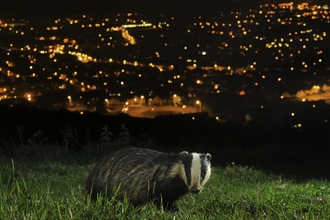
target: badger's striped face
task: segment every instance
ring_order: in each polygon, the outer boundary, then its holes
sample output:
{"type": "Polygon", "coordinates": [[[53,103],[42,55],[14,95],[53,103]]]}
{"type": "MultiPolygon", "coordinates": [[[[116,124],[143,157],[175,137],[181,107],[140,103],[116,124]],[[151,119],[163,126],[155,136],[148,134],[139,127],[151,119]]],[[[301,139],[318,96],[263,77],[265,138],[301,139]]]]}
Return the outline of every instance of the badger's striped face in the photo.
{"type": "Polygon", "coordinates": [[[203,185],[207,182],[210,177],[211,173],[211,156],[209,153],[205,154],[199,153],[192,153],[188,154],[188,152],[183,152],[180,154],[185,155],[186,158],[184,166],[185,172],[184,180],[188,187],[189,192],[192,193],[196,194],[200,192],[203,188],[203,185]]]}

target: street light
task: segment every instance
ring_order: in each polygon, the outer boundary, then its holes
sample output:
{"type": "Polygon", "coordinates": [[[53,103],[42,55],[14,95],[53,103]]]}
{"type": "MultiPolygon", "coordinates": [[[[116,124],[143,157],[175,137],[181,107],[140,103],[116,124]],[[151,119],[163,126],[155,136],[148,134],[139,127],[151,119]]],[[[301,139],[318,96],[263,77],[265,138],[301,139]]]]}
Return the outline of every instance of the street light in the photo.
{"type": "Polygon", "coordinates": [[[127,113],[129,106],[129,102],[125,102],[125,103],[123,107],[122,112],[127,113]]]}
{"type": "Polygon", "coordinates": [[[143,103],[144,95],[141,95],[140,100],[141,106],[143,106],[143,103]]]}
{"type": "Polygon", "coordinates": [[[69,106],[71,107],[72,102],[72,98],[73,97],[69,96],[67,97],[69,102],[69,106]]]}
{"type": "Polygon", "coordinates": [[[196,103],[197,106],[198,104],[199,108],[199,112],[203,111],[202,110],[202,104],[200,100],[197,100],[196,103]]]}

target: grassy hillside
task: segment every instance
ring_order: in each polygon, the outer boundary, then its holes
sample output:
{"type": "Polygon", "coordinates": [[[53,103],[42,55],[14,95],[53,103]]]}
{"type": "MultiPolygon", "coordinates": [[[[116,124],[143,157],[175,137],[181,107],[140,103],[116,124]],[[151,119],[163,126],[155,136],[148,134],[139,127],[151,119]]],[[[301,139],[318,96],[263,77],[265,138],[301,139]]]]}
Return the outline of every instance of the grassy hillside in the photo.
{"type": "MultiPolygon", "coordinates": [[[[311,130],[291,130],[274,121],[256,122],[244,126],[231,122],[220,124],[184,121],[180,119],[159,121],[154,121],[126,118],[116,118],[96,116],[82,117],[64,112],[59,115],[41,111],[37,114],[41,118],[49,113],[48,117],[41,128],[30,116],[28,121],[20,120],[12,111],[2,115],[0,146],[0,219],[151,219],[330,219],[330,182],[324,178],[328,176],[328,149],[326,143],[328,127],[310,126],[311,130]],[[180,199],[178,203],[180,209],[179,213],[163,212],[151,204],[141,207],[133,208],[128,201],[117,201],[115,197],[109,200],[100,197],[96,203],[87,201],[83,194],[83,187],[86,179],[94,164],[104,156],[116,149],[131,146],[152,148],[169,152],[175,152],[183,150],[210,152],[214,158],[212,175],[203,192],[197,195],[188,195],[180,199]],[[119,131],[114,132],[110,127],[115,125],[119,131]],[[58,133],[51,141],[50,134],[58,133]],[[91,129],[91,133],[83,131],[87,128],[91,129]],[[258,165],[253,168],[247,164],[258,165]],[[125,125],[118,126],[125,121],[125,125]],[[131,129],[135,135],[131,136],[131,129]]],[[[26,111],[25,116],[30,114],[26,111]]]]}
{"type": "Polygon", "coordinates": [[[176,213],[162,211],[150,204],[142,207],[134,208],[126,201],[118,201],[114,199],[106,200],[100,197],[95,203],[86,201],[82,191],[85,180],[94,163],[82,165],[75,163],[68,164],[44,161],[40,162],[30,161],[14,161],[6,160],[0,163],[1,174],[0,179],[0,219],[137,219],[330,219],[329,201],[330,197],[330,182],[322,180],[311,180],[303,182],[297,182],[274,175],[268,175],[261,171],[245,167],[230,165],[224,168],[213,167],[213,172],[210,180],[199,195],[188,195],[180,199],[178,203],[180,211],[176,213]]]}

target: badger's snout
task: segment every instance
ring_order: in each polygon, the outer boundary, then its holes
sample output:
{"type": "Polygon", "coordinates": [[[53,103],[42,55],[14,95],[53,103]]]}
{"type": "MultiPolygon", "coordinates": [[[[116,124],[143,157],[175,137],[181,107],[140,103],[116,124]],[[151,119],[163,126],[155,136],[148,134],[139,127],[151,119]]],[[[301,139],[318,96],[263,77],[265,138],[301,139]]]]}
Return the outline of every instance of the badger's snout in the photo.
{"type": "Polygon", "coordinates": [[[194,194],[198,194],[202,189],[201,187],[197,186],[193,186],[192,188],[191,186],[190,193],[194,194]]]}

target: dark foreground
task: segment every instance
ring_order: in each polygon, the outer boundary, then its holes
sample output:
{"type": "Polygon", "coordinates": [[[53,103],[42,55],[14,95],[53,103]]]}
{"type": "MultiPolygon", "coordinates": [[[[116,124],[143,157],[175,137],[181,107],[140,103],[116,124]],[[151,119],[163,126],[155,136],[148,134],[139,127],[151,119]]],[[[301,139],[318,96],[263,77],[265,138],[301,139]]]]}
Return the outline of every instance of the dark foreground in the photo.
{"type": "MultiPolygon", "coordinates": [[[[247,166],[252,166],[265,171],[283,175],[293,178],[330,178],[328,168],[330,164],[330,141],[328,137],[330,129],[329,123],[317,119],[318,115],[304,115],[305,121],[299,120],[303,126],[298,126],[293,119],[287,118],[279,120],[269,117],[253,120],[248,123],[241,123],[233,121],[219,122],[206,114],[165,116],[154,119],[133,118],[127,115],[109,116],[87,113],[82,115],[64,110],[50,111],[33,107],[19,106],[14,107],[0,106],[0,154],[7,158],[15,158],[21,147],[49,146],[51,144],[66,148],[67,152],[73,155],[84,154],[85,146],[93,146],[93,143],[100,143],[101,138],[108,137],[114,139],[124,136],[128,137],[131,145],[151,148],[167,152],[175,152],[183,150],[212,153],[213,166],[225,166],[232,163],[247,166]]],[[[34,157],[33,151],[27,151],[25,158],[34,157]]]]}

